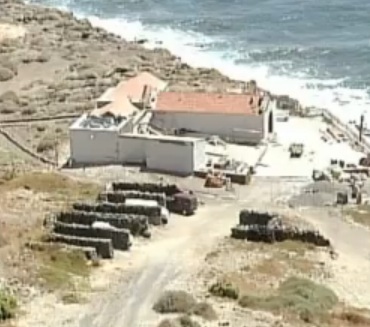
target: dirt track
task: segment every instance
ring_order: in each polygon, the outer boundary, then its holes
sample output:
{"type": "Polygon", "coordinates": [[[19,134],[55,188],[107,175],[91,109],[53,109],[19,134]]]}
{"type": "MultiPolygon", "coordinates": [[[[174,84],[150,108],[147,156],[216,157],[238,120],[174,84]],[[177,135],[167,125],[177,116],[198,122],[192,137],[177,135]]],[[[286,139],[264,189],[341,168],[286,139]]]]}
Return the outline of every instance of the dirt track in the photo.
{"type": "MultiPolygon", "coordinates": [[[[124,283],[108,291],[106,295],[95,300],[87,315],[80,320],[80,327],[117,327],[128,326],[133,327],[156,326],[158,318],[151,309],[154,301],[163,290],[171,284],[182,283],[193,273],[197,271],[203,261],[205,256],[220,239],[229,235],[231,227],[236,224],[240,208],[250,206],[259,206],[263,208],[271,207],[270,199],[275,200],[276,196],[282,197],[281,191],[270,194],[271,183],[264,179],[255,182],[251,187],[247,188],[248,194],[239,194],[239,201],[212,201],[202,208],[196,216],[190,217],[174,217],[166,229],[154,238],[149,246],[144,247],[132,255],[141,257],[135,271],[134,276],[129,284],[124,283]]],[[[292,190],[288,182],[284,187],[288,195],[292,190]]],[[[136,251],[134,246],[132,252],[136,251]]]]}

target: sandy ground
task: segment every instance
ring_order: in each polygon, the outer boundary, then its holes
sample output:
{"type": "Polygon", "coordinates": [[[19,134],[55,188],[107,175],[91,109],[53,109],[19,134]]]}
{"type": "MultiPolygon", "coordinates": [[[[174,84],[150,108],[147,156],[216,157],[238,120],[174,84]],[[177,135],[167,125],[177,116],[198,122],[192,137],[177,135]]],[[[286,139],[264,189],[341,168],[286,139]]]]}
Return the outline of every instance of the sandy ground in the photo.
{"type": "Polygon", "coordinates": [[[322,138],[322,133],[329,126],[321,120],[323,119],[311,119],[291,117],[289,122],[280,122],[276,124],[276,135],[277,133],[276,143],[269,144],[269,148],[257,169],[258,176],[302,176],[311,177],[313,169],[323,169],[329,166],[331,159],[344,160],[348,163],[355,163],[357,164],[362,155],[361,153],[352,149],[350,144],[346,142],[339,143],[331,139],[324,141],[322,138]],[[304,143],[304,153],[302,158],[292,160],[289,156],[289,147],[292,142],[304,143]]]}
{"type": "Polygon", "coordinates": [[[0,42],[5,41],[3,40],[10,39],[21,38],[25,36],[26,34],[26,29],[23,27],[10,24],[0,24],[0,42]]]}

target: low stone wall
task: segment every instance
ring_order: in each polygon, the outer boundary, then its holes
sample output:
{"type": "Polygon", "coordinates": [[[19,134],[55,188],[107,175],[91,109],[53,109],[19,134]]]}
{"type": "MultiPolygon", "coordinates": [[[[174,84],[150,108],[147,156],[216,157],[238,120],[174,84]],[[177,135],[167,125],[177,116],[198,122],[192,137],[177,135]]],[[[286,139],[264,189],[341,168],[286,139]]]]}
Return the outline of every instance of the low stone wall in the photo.
{"type": "Polygon", "coordinates": [[[361,142],[359,142],[359,132],[356,132],[355,129],[344,123],[338,118],[334,115],[328,110],[324,109],[322,114],[324,118],[325,119],[337,128],[343,133],[347,135],[354,143],[359,145],[361,146],[363,151],[370,152],[370,142],[368,138],[367,137],[363,137],[361,142]]]}
{"type": "Polygon", "coordinates": [[[172,196],[183,191],[175,184],[171,184],[149,183],[140,183],[118,182],[113,182],[112,185],[112,190],[115,191],[135,191],[153,193],[165,193],[166,196],[172,196]]]}
{"type": "Polygon", "coordinates": [[[330,246],[330,241],[327,239],[316,230],[312,229],[301,221],[297,220],[290,220],[275,213],[255,211],[253,210],[242,210],[239,214],[239,224],[231,229],[231,238],[244,239],[254,242],[268,242],[266,243],[282,242],[288,240],[299,241],[316,245],[317,246],[330,246]]]}
{"type": "Polygon", "coordinates": [[[58,234],[81,237],[89,238],[110,239],[112,243],[114,249],[123,250],[128,250],[131,246],[130,238],[130,234],[128,230],[124,229],[118,229],[114,228],[110,229],[100,228],[93,228],[89,226],[85,225],[69,224],[58,222],[54,223],[54,232],[58,234]]]}
{"type": "Polygon", "coordinates": [[[107,191],[109,192],[104,192],[99,195],[99,200],[101,201],[105,201],[113,203],[125,203],[126,199],[135,199],[152,200],[157,201],[159,205],[166,207],[166,198],[165,193],[154,193],[135,191],[117,191],[111,192],[107,191]]]}
{"type": "MultiPolygon", "coordinates": [[[[230,181],[235,184],[244,185],[249,185],[251,181],[252,177],[252,173],[248,170],[248,172],[239,174],[237,173],[226,172],[222,171],[225,177],[230,178],[230,181]]],[[[207,176],[208,172],[209,171],[205,170],[194,171],[194,176],[205,179],[207,176]]]]}
{"type": "Polygon", "coordinates": [[[271,220],[272,219],[277,216],[277,214],[268,212],[263,212],[252,210],[241,210],[239,214],[239,224],[242,225],[267,225],[271,220]]]}
{"type": "Polygon", "coordinates": [[[268,243],[281,242],[288,240],[299,241],[316,245],[317,246],[330,246],[330,241],[322,236],[319,232],[310,230],[303,230],[295,229],[271,228],[267,226],[257,225],[238,225],[232,229],[232,237],[238,239],[246,239],[253,242],[264,242],[268,243]]]}
{"type": "Polygon", "coordinates": [[[104,259],[113,259],[114,253],[112,242],[110,239],[102,239],[94,238],[80,237],[65,235],[58,234],[56,233],[52,233],[49,238],[51,242],[57,242],[65,244],[70,245],[81,247],[94,247],[98,255],[99,256],[104,259]]]}
{"type": "Polygon", "coordinates": [[[154,207],[140,206],[128,206],[124,204],[118,204],[106,202],[102,202],[100,203],[73,203],[73,209],[75,210],[91,212],[117,213],[123,214],[127,214],[144,215],[150,217],[161,217],[161,207],[159,206],[154,207]]]}
{"type": "Polygon", "coordinates": [[[141,215],[116,214],[97,212],[71,211],[67,212],[61,212],[56,215],[56,221],[67,224],[71,224],[86,225],[91,226],[95,222],[102,222],[109,223],[110,225],[120,229],[125,229],[130,231],[132,235],[137,235],[150,236],[148,229],[149,229],[148,217],[141,215]]]}

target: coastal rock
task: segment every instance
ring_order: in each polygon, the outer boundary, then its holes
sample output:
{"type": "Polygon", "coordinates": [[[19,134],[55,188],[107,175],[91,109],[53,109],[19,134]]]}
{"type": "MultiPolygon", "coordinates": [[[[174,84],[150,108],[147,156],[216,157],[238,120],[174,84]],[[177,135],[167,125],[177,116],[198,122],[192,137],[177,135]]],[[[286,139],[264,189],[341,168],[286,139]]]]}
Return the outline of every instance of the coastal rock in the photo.
{"type": "Polygon", "coordinates": [[[0,66],[0,82],[2,82],[10,80],[14,77],[14,73],[9,69],[2,66],[0,66]]]}
{"type": "Polygon", "coordinates": [[[0,56],[0,66],[7,69],[11,70],[14,74],[15,75],[17,75],[18,71],[17,66],[11,61],[6,58],[3,57],[2,59],[0,56]]]}

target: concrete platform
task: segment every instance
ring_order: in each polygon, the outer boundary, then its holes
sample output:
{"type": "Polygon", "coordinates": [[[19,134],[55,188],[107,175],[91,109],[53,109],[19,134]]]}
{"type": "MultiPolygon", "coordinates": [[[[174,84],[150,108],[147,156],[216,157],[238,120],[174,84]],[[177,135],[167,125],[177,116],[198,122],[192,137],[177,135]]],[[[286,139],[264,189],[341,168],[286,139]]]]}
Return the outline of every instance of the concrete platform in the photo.
{"type": "Polygon", "coordinates": [[[338,142],[333,139],[324,140],[322,136],[328,125],[319,118],[312,119],[292,117],[288,122],[276,122],[276,135],[277,133],[276,143],[270,143],[265,155],[258,166],[256,171],[258,176],[290,176],[298,177],[311,176],[313,169],[324,169],[328,167],[331,159],[343,160],[347,163],[353,163],[357,164],[363,153],[353,150],[348,142],[338,142]],[[289,149],[289,145],[293,142],[304,143],[304,155],[300,158],[290,158],[289,149]]]}

